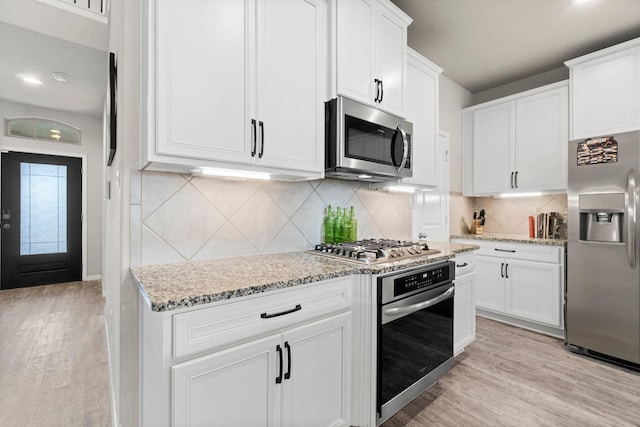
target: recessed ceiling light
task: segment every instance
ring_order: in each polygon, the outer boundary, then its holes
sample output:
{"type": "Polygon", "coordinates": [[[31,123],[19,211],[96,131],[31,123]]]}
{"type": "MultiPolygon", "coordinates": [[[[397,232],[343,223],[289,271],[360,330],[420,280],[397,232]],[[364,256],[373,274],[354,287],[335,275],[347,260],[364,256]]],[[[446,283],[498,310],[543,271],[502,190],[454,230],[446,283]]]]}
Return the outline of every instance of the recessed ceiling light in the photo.
{"type": "Polygon", "coordinates": [[[36,77],[32,75],[22,74],[17,74],[17,77],[21,79],[25,82],[34,85],[41,85],[42,81],[36,77]]]}
{"type": "Polygon", "coordinates": [[[54,80],[55,80],[59,82],[67,82],[68,80],[68,75],[65,74],[60,72],[54,72],[52,73],[54,80]]]}

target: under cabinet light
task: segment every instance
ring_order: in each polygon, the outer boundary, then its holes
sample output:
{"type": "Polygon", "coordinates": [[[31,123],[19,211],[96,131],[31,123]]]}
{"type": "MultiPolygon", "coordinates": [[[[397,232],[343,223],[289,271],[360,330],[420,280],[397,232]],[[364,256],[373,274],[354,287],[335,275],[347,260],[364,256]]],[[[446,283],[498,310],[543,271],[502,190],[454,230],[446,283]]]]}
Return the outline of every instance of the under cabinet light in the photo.
{"type": "Polygon", "coordinates": [[[541,192],[524,192],[522,193],[505,193],[499,194],[494,196],[494,198],[508,198],[527,197],[536,197],[541,196],[544,194],[541,192]]]}
{"type": "Polygon", "coordinates": [[[405,186],[394,185],[386,187],[387,191],[396,192],[410,193],[414,193],[416,190],[416,188],[405,186]]]}
{"type": "Polygon", "coordinates": [[[235,170],[219,169],[215,168],[203,167],[192,170],[192,174],[198,175],[215,176],[223,178],[242,179],[246,179],[271,180],[271,174],[262,172],[235,170]]]}

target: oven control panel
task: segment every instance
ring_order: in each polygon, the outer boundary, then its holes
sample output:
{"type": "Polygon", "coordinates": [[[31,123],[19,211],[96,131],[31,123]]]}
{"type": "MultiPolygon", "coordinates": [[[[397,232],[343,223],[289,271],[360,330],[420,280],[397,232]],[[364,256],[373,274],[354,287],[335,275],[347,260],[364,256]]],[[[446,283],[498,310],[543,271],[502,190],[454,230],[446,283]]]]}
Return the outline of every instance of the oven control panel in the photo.
{"type": "Polygon", "coordinates": [[[394,297],[410,293],[416,290],[447,282],[450,280],[450,269],[448,265],[419,272],[413,274],[399,277],[394,279],[394,297]]]}

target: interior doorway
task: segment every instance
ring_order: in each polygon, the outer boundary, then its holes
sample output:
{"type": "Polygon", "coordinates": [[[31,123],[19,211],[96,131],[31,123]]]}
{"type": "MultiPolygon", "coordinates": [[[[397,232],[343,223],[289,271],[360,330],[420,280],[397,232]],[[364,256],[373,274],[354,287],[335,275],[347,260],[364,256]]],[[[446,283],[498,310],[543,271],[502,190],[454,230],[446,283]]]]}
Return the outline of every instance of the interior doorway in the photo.
{"type": "Polygon", "coordinates": [[[78,281],[82,279],[82,158],[18,152],[9,152],[1,154],[1,198],[0,203],[1,261],[0,265],[1,275],[0,289],[6,289],[64,282],[78,281]]]}

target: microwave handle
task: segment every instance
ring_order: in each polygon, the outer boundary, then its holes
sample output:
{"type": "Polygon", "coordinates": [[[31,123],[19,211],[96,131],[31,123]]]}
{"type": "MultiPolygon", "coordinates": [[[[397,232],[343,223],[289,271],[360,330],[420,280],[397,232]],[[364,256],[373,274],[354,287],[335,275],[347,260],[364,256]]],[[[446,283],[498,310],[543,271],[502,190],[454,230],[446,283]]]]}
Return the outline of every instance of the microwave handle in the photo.
{"type": "Polygon", "coordinates": [[[402,160],[398,168],[397,172],[399,175],[405,166],[408,159],[409,151],[409,145],[408,138],[406,132],[402,129],[403,128],[399,126],[398,125],[397,130],[400,134],[402,136],[403,146],[403,155],[402,160]]]}

